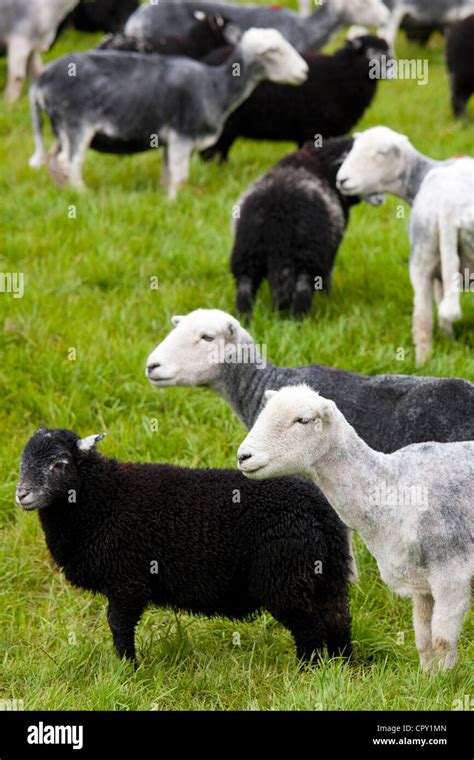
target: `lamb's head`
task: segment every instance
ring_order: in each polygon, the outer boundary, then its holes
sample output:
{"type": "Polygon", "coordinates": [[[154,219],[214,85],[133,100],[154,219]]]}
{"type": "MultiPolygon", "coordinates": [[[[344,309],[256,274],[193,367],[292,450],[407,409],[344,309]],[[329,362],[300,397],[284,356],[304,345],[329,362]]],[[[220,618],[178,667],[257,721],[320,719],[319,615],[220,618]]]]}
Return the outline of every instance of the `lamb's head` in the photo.
{"type": "Polygon", "coordinates": [[[307,78],[309,70],[308,65],[295,49],[283,36],[277,29],[250,28],[243,34],[239,44],[241,49],[244,60],[250,64],[258,65],[259,72],[262,78],[275,82],[296,85],[302,84],[307,78]]]}
{"type": "Polygon", "coordinates": [[[362,26],[384,26],[388,21],[390,16],[390,12],[382,0],[327,0],[332,10],[339,13],[342,21],[348,25],[356,24],[362,26]]]}
{"type": "Polygon", "coordinates": [[[154,386],[207,386],[218,380],[224,364],[240,360],[242,346],[250,350],[254,345],[252,338],[234,317],[220,310],[208,309],[198,309],[184,316],[174,316],[171,320],[175,327],[150,355],[147,360],[146,375],[154,386]]]}
{"type": "Polygon", "coordinates": [[[25,446],[21,458],[20,475],[16,491],[17,505],[26,510],[38,509],[49,506],[77,491],[80,480],[79,470],[81,462],[93,452],[97,443],[103,438],[105,434],[92,435],[82,439],[70,430],[39,428],[25,446]]]}
{"type": "Polygon", "coordinates": [[[387,192],[398,194],[402,189],[409,168],[410,153],[413,149],[407,137],[384,126],[377,126],[355,134],[353,146],[347,157],[337,173],[336,184],[340,192],[346,195],[368,196],[387,192]]]}
{"type": "Polygon", "coordinates": [[[250,431],[238,450],[238,467],[247,477],[255,479],[300,474],[310,474],[318,459],[326,453],[331,446],[338,412],[334,402],[323,398],[307,385],[287,386],[278,391],[266,391],[267,402],[250,431]]]}

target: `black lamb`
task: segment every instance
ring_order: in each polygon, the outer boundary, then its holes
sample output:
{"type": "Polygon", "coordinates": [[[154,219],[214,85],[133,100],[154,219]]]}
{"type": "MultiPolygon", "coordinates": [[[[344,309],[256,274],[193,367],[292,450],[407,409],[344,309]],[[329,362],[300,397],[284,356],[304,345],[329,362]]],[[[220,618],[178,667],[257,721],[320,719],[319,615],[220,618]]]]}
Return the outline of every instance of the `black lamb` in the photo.
{"type": "Polygon", "coordinates": [[[252,483],[235,470],[194,470],[163,464],[122,463],[100,455],[95,448],[102,435],[81,439],[70,430],[50,430],[39,428],[24,448],[16,496],[18,504],[25,510],[37,509],[49,551],[72,585],[105,595],[109,601],[108,618],[117,655],[136,661],[134,630],[146,606],[153,604],[210,616],[219,615],[240,619],[260,609],[266,609],[293,634],[298,658],[306,661],[320,654],[325,644],[330,655],[350,654],[350,617],[348,609],[348,585],[350,561],[347,531],[322,494],[306,481],[287,477],[272,482],[252,483]]]}
{"type": "Polygon", "coordinates": [[[352,138],[327,139],[319,149],[309,143],[299,150],[282,159],[246,191],[237,205],[239,213],[235,223],[235,237],[231,260],[231,270],[237,285],[236,309],[239,313],[247,316],[251,314],[257,291],[263,279],[268,277],[275,309],[283,310],[290,308],[294,317],[306,314],[310,310],[314,290],[329,291],[334,260],[347,224],[350,206],[360,201],[358,197],[343,196],[336,188],[335,180],[337,172],[353,144],[352,138]]]}
{"type": "Polygon", "coordinates": [[[159,38],[126,36],[123,32],[109,35],[103,39],[97,49],[149,53],[158,53],[168,55],[182,55],[199,60],[209,54],[212,50],[221,48],[230,43],[237,43],[241,35],[240,30],[227,19],[217,14],[204,14],[196,12],[196,22],[186,36],[164,36],[159,38]]]}
{"type": "MultiPolygon", "coordinates": [[[[366,35],[346,41],[345,46],[332,55],[308,54],[303,56],[309,67],[307,81],[298,88],[264,81],[253,92],[229,117],[218,141],[201,154],[206,160],[219,155],[222,160],[226,160],[230,149],[236,139],[242,137],[260,140],[295,141],[300,148],[306,141],[314,141],[316,135],[326,138],[344,135],[352,129],[362,116],[375,95],[377,84],[374,62],[389,53],[386,41],[371,35],[366,35]]],[[[232,54],[231,47],[211,51],[203,60],[206,64],[219,65],[232,54]]]]}
{"type": "Polygon", "coordinates": [[[446,52],[447,62],[450,78],[452,107],[455,116],[461,116],[465,114],[468,100],[474,92],[474,13],[455,24],[451,29],[448,36],[446,52]]]}

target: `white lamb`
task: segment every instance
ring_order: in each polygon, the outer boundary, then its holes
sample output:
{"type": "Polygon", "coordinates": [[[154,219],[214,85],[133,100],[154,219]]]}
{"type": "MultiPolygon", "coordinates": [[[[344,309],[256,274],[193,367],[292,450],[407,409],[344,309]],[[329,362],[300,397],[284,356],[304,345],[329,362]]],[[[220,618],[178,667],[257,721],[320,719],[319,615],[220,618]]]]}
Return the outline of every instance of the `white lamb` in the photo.
{"type": "Polygon", "coordinates": [[[409,271],[414,293],[413,333],[417,363],[422,364],[431,352],[433,327],[432,299],[434,294],[438,307],[439,326],[447,335],[451,335],[453,323],[461,317],[460,292],[474,280],[474,160],[468,156],[444,161],[436,161],[418,152],[405,136],[383,126],[378,126],[355,135],[354,145],[337,173],[337,187],[345,195],[364,195],[387,192],[397,195],[412,205],[409,229],[411,252],[409,271]]]}
{"type": "Polygon", "coordinates": [[[238,451],[239,467],[244,474],[255,479],[297,474],[308,475],[322,491],[345,524],[360,533],[369,550],[377,560],[382,579],[398,593],[413,598],[415,639],[423,670],[432,670],[437,658],[442,669],[452,668],[457,661],[457,644],[464,617],[469,607],[474,569],[474,442],[413,444],[388,455],[374,451],[357,434],[333,402],[322,397],[305,384],[266,392],[268,402],[238,451]]]}

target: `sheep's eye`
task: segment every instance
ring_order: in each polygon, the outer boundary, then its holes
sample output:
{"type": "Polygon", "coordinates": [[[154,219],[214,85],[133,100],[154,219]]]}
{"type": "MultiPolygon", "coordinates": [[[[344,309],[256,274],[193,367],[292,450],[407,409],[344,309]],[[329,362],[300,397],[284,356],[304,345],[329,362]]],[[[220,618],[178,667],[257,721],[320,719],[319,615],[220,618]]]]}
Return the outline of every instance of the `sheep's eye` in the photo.
{"type": "Polygon", "coordinates": [[[207,342],[211,342],[214,340],[214,336],[209,335],[205,334],[201,336],[201,339],[207,342]]]}
{"type": "Polygon", "coordinates": [[[54,472],[58,474],[64,472],[67,462],[64,460],[56,460],[51,463],[49,469],[54,472]]]}
{"type": "Polygon", "coordinates": [[[300,417],[295,420],[296,423],[304,425],[308,424],[311,421],[310,418],[308,418],[300,417]]]}

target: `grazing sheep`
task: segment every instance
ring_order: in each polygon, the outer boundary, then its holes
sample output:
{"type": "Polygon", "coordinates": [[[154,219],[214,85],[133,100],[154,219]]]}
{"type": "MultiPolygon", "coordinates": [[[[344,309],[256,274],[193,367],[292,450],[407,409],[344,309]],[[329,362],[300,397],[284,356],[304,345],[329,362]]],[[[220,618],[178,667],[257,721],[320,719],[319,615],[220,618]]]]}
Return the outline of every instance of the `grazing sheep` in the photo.
{"type": "Polygon", "coordinates": [[[207,387],[225,399],[246,427],[250,429],[263,406],[265,390],[306,383],[335,402],[363,439],[373,448],[388,453],[411,443],[426,441],[474,440],[474,384],[461,379],[424,377],[408,375],[378,375],[369,377],[317,364],[296,368],[285,368],[272,365],[266,358],[267,346],[255,343],[251,336],[233,316],[219,310],[198,309],[185,316],[172,317],[174,328],[149,356],[146,371],[148,379],[154,387],[187,386],[207,387]]]}
{"type": "Polygon", "coordinates": [[[344,233],[352,203],[358,202],[360,198],[353,198],[351,203],[337,191],[335,184],[336,174],[352,145],[352,139],[341,138],[326,140],[320,149],[310,144],[281,160],[246,191],[237,204],[239,212],[234,229],[235,236],[231,259],[231,270],[237,285],[236,310],[245,315],[251,315],[256,294],[262,280],[268,276],[275,308],[282,310],[290,308],[294,317],[306,314],[310,309],[315,289],[329,291],[332,271],[336,254],[344,233]]]}
{"type": "Polygon", "coordinates": [[[381,36],[385,38],[392,47],[400,26],[407,27],[408,31],[417,36],[417,28],[421,33],[421,41],[426,41],[431,34],[431,30],[438,29],[451,25],[474,11],[474,0],[383,0],[390,10],[390,16],[384,26],[378,30],[381,36]]]}
{"type": "Polygon", "coordinates": [[[186,34],[194,22],[193,14],[197,10],[207,13],[218,13],[230,19],[243,31],[253,27],[277,29],[299,52],[322,48],[341,28],[354,24],[368,26],[385,24],[389,17],[389,12],[381,0],[327,0],[313,13],[307,17],[290,10],[274,6],[235,4],[224,2],[188,1],[176,0],[172,2],[164,2],[142,5],[129,19],[125,28],[125,34],[135,37],[147,37],[155,39],[161,36],[186,34]]]}
{"type": "Polygon", "coordinates": [[[319,656],[325,644],[330,655],[350,654],[350,618],[347,599],[349,568],[347,531],[324,498],[308,483],[299,479],[282,479],[272,484],[250,484],[234,470],[192,470],[164,464],[123,463],[100,455],[95,446],[104,434],[81,439],[73,431],[39,429],[24,448],[16,496],[18,504],[25,510],[37,509],[50,554],[72,584],[108,597],[108,618],[117,655],[136,661],[134,630],[146,606],[153,604],[210,616],[219,615],[240,619],[265,608],[293,634],[298,658],[305,660],[319,656]]]}
{"type": "Polygon", "coordinates": [[[145,37],[127,37],[123,32],[107,36],[96,49],[105,50],[121,50],[133,52],[152,53],[157,53],[169,55],[184,55],[198,60],[209,54],[211,50],[230,44],[236,44],[241,37],[241,31],[233,24],[218,14],[211,14],[207,15],[196,12],[196,21],[187,36],[163,37],[153,41],[145,37]]]}
{"type": "Polygon", "coordinates": [[[276,392],[266,391],[268,402],[238,451],[239,468],[248,477],[256,480],[283,475],[302,474],[310,477],[323,492],[346,525],[359,532],[369,550],[377,561],[382,579],[401,596],[413,598],[415,638],[423,670],[433,670],[436,658],[443,669],[451,669],[457,661],[457,644],[464,617],[470,605],[472,583],[474,579],[474,442],[414,444],[388,455],[373,450],[357,434],[333,402],[320,396],[305,384],[276,392]]]}
{"type": "Polygon", "coordinates": [[[170,199],[174,199],[180,186],[188,180],[190,158],[193,150],[201,150],[216,141],[230,112],[266,77],[276,81],[301,84],[307,76],[307,65],[280,33],[271,29],[251,29],[244,33],[230,60],[216,69],[188,58],[112,51],[100,51],[67,55],[51,63],[30,90],[36,151],[29,164],[36,169],[46,160],[41,127],[41,111],[48,113],[58,141],[50,154],[49,169],[54,179],[82,188],[82,166],[88,147],[105,152],[130,153],[165,146],[165,167],[164,181],[170,199]],[[234,76],[237,67],[241,75],[234,76]]]}
{"type": "Polygon", "coordinates": [[[450,78],[452,107],[455,116],[461,116],[465,114],[468,100],[474,92],[474,13],[453,26],[448,36],[446,52],[447,56],[447,62],[450,78]]]}
{"type": "Polygon", "coordinates": [[[337,174],[337,185],[342,194],[355,195],[389,192],[402,198],[413,206],[409,228],[411,252],[409,269],[414,295],[413,333],[417,364],[424,362],[431,352],[433,327],[432,300],[434,295],[438,305],[439,326],[447,335],[451,335],[453,323],[461,317],[460,292],[474,271],[474,160],[468,157],[437,162],[415,150],[407,137],[385,127],[378,126],[356,135],[352,149],[337,174]]]}
{"type": "Polygon", "coordinates": [[[0,0],[0,49],[6,49],[8,57],[8,81],[4,96],[11,102],[17,100],[20,95],[27,73],[33,78],[38,77],[42,70],[41,52],[47,51],[54,41],[57,29],[61,21],[80,0],[0,0]]]}
{"type": "MultiPolygon", "coordinates": [[[[231,146],[238,137],[262,140],[295,141],[300,148],[306,141],[314,142],[316,134],[322,138],[344,135],[354,127],[370,104],[376,92],[378,79],[370,74],[374,61],[382,59],[388,55],[388,46],[386,42],[374,36],[367,35],[346,41],[345,46],[331,55],[309,54],[302,56],[308,65],[309,74],[306,82],[298,88],[263,81],[247,99],[229,116],[217,143],[204,151],[204,158],[209,159],[219,154],[221,160],[226,160],[231,146]]],[[[211,52],[204,58],[204,62],[213,65],[222,64],[227,58],[232,48],[223,48],[211,52]]]]}

